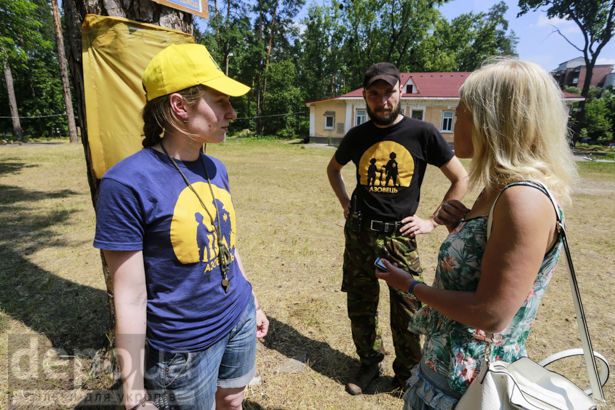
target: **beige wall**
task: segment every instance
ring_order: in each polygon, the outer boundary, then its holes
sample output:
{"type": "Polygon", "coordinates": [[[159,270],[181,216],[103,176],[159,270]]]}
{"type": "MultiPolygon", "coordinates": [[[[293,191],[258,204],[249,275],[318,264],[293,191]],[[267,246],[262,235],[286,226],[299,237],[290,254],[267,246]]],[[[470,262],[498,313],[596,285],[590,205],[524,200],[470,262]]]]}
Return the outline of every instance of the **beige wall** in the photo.
{"type": "MultiPolygon", "coordinates": [[[[344,128],[347,113],[346,104],[350,104],[352,117],[350,120],[350,127],[354,127],[356,108],[365,108],[365,104],[363,100],[351,100],[347,101],[333,100],[311,104],[314,110],[315,128],[315,137],[335,139],[340,139],[345,135],[344,128]],[[336,126],[331,130],[324,130],[325,119],[324,112],[335,112],[335,120],[336,126]]],[[[453,143],[453,132],[444,132],[441,130],[442,122],[442,111],[450,111],[454,112],[457,104],[457,100],[402,99],[401,103],[403,114],[410,116],[412,109],[424,109],[424,120],[431,123],[440,131],[447,142],[453,143]]],[[[455,119],[453,116],[453,128],[455,119]]]]}
{"type": "Polygon", "coordinates": [[[453,135],[452,128],[450,132],[442,130],[442,111],[449,111],[453,112],[453,117],[452,126],[454,129],[455,119],[454,113],[455,111],[455,105],[444,103],[436,104],[438,105],[427,107],[425,118],[425,120],[433,124],[441,133],[447,142],[453,143],[453,135]]]}
{"type": "Polygon", "coordinates": [[[334,138],[342,138],[345,134],[344,129],[346,110],[346,103],[343,101],[327,101],[313,105],[314,109],[315,131],[317,137],[334,138]],[[335,112],[335,125],[333,129],[325,129],[325,112],[335,112]]]}

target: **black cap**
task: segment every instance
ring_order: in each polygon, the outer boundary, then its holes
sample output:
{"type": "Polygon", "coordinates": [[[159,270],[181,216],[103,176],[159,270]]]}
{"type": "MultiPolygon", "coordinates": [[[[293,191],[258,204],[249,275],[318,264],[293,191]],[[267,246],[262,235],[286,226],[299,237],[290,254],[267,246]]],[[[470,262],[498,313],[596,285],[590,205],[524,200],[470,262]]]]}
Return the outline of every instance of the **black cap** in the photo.
{"type": "Polygon", "coordinates": [[[400,79],[400,73],[398,69],[394,64],[386,62],[382,62],[371,65],[366,71],[364,77],[363,83],[363,87],[366,88],[376,81],[382,80],[394,87],[400,79]]]}

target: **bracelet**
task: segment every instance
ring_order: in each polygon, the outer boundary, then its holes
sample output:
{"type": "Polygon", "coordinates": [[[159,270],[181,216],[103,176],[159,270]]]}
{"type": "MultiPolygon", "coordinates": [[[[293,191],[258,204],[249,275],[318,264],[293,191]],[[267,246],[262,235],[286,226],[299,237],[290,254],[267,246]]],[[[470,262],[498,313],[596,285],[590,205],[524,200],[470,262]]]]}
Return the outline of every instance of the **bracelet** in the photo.
{"type": "Polygon", "coordinates": [[[416,280],[413,279],[407,291],[407,293],[414,296],[414,290],[416,286],[420,284],[424,284],[424,282],[416,280]]]}
{"type": "Polygon", "coordinates": [[[130,410],[135,410],[140,407],[144,407],[146,403],[148,400],[148,396],[146,393],[139,401],[138,403],[129,409],[130,410]]]}

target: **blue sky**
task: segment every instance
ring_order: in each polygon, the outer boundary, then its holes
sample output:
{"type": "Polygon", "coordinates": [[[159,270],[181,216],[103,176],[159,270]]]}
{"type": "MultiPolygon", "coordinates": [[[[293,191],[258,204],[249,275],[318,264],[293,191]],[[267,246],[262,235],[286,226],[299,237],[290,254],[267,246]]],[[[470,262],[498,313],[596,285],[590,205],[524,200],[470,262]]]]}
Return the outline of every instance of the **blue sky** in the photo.
{"type": "MultiPolygon", "coordinates": [[[[562,62],[582,55],[582,53],[575,49],[562,38],[558,33],[554,32],[553,25],[557,27],[561,32],[580,48],[584,48],[580,31],[574,22],[556,19],[550,20],[546,17],[546,12],[530,12],[522,17],[516,18],[519,11],[518,2],[513,0],[506,0],[509,9],[505,16],[509,23],[509,28],[515,32],[518,38],[517,51],[519,58],[532,61],[539,64],[544,68],[550,71],[554,69],[562,62]]],[[[476,12],[487,11],[497,0],[453,0],[439,8],[441,12],[449,19],[470,11],[476,12]]],[[[601,50],[598,63],[615,64],[615,38],[601,50]]]]}

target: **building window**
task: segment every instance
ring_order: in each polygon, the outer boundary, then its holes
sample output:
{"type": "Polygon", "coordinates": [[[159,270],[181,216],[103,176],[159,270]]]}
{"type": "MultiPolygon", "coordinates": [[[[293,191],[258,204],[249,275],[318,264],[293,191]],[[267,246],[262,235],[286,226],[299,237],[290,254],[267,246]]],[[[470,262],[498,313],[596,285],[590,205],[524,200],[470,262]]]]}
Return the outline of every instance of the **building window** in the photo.
{"type": "Polygon", "coordinates": [[[417,87],[416,86],[412,80],[411,77],[405,84],[404,88],[406,94],[414,94],[418,93],[417,87]]]}
{"type": "Polygon", "coordinates": [[[356,112],[355,121],[355,125],[359,125],[365,122],[366,122],[367,118],[366,110],[362,109],[357,109],[356,112]]]}
{"type": "Polygon", "coordinates": [[[443,111],[442,114],[442,120],[441,131],[445,131],[452,132],[453,113],[452,111],[443,111]]]}
{"type": "Polygon", "coordinates": [[[423,110],[421,109],[412,109],[411,112],[411,118],[421,120],[423,120],[423,110]]]}
{"type": "Polygon", "coordinates": [[[331,130],[329,129],[334,129],[335,123],[335,113],[333,112],[327,112],[323,115],[325,116],[325,120],[324,129],[326,129],[331,130]]]}

